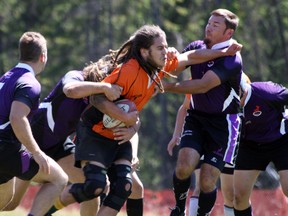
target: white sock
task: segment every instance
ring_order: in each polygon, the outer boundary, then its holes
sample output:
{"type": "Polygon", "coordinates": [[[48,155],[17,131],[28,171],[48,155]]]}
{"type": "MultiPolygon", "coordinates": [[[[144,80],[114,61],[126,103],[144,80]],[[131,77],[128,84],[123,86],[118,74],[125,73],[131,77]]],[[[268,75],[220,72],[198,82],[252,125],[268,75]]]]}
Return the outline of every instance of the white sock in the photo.
{"type": "Polygon", "coordinates": [[[224,215],[227,216],[235,216],[234,213],[234,209],[225,205],[224,206],[224,215]]]}
{"type": "Polygon", "coordinates": [[[191,195],[189,202],[189,216],[197,216],[198,204],[198,199],[199,201],[198,197],[192,197],[191,195]]]}

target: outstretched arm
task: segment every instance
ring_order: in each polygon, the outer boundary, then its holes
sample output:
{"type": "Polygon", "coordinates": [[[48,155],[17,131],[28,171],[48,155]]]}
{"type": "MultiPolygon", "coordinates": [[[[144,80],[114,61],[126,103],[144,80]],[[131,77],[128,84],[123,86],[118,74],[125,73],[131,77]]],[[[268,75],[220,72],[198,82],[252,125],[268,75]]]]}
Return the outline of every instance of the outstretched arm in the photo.
{"type": "Polygon", "coordinates": [[[176,70],[172,72],[173,75],[177,75],[181,72],[186,69],[186,67],[190,65],[202,63],[213,59],[225,56],[232,56],[242,49],[242,45],[235,41],[232,45],[225,49],[219,50],[204,49],[198,50],[193,50],[183,53],[182,53],[177,56],[178,60],[178,66],[176,70]]]}

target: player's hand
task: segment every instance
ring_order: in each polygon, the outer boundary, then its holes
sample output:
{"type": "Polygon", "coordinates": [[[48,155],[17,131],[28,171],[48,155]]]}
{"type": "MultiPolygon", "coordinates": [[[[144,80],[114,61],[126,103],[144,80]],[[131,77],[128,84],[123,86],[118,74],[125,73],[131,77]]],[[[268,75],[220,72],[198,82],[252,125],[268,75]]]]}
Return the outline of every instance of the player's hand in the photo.
{"type": "Polygon", "coordinates": [[[233,42],[228,48],[224,49],[227,56],[234,56],[238,51],[242,51],[241,50],[243,46],[243,45],[239,43],[235,40],[233,42]]]}
{"type": "Polygon", "coordinates": [[[33,157],[36,162],[39,166],[39,170],[46,174],[50,174],[50,169],[49,158],[44,152],[40,151],[39,152],[33,153],[33,157]]]}
{"type": "Polygon", "coordinates": [[[173,59],[178,55],[180,54],[176,48],[172,47],[168,47],[167,50],[167,59],[168,61],[173,59]]]}
{"type": "Polygon", "coordinates": [[[113,101],[119,98],[122,92],[123,88],[118,85],[114,84],[107,83],[107,88],[105,88],[104,93],[108,100],[113,101]]]}
{"type": "Polygon", "coordinates": [[[112,129],[114,137],[114,140],[119,140],[118,144],[120,145],[128,141],[134,136],[136,132],[134,128],[132,127],[117,127],[112,129]]]}
{"type": "Polygon", "coordinates": [[[123,121],[127,128],[128,127],[135,125],[139,119],[139,115],[138,111],[133,111],[125,114],[127,120],[125,121],[123,121]]]}
{"type": "Polygon", "coordinates": [[[173,154],[173,147],[174,149],[175,145],[179,145],[180,141],[180,137],[173,136],[169,143],[168,142],[167,150],[170,156],[174,155],[173,154]]]}

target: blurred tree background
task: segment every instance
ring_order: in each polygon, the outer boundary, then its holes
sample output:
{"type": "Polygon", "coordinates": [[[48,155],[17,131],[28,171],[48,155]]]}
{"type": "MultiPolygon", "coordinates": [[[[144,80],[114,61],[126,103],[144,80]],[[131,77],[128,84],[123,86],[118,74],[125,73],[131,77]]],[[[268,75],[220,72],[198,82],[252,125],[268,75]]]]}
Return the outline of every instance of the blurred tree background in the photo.
{"type": "MultiPolygon", "coordinates": [[[[287,85],[288,79],[285,65],[288,65],[288,52],[287,47],[288,29],[288,0],[270,0],[264,1],[260,0],[248,1],[226,0],[145,0],[132,1],[128,0],[53,0],[47,1],[31,0],[0,0],[0,7],[1,11],[0,18],[0,71],[1,75],[16,64],[18,60],[18,40],[24,31],[39,31],[48,39],[48,61],[45,72],[41,74],[40,81],[42,85],[42,98],[55,86],[61,76],[71,69],[82,69],[86,63],[96,60],[103,55],[110,49],[117,49],[138,28],[144,24],[158,24],[166,31],[169,46],[174,46],[180,51],[191,41],[203,38],[206,23],[211,11],[217,8],[226,8],[237,14],[240,19],[240,25],[234,37],[237,41],[243,44],[242,54],[244,65],[244,71],[251,77],[252,81],[261,81],[270,80],[287,85]]],[[[185,96],[168,93],[166,94],[159,94],[151,100],[141,113],[142,126],[140,132],[140,138],[139,155],[141,167],[139,174],[146,188],[155,189],[171,188],[172,182],[172,175],[175,165],[177,148],[173,157],[168,156],[166,147],[172,135],[177,111],[185,96]]],[[[187,79],[190,75],[185,71],[178,79],[187,79]]]]}

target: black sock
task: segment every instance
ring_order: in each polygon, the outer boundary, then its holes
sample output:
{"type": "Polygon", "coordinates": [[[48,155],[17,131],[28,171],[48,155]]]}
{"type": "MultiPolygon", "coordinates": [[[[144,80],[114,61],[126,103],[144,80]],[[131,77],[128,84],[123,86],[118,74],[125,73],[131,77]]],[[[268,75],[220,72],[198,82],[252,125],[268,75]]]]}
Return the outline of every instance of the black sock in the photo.
{"type": "Polygon", "coordinates": [[[176,202],[176,206],[179,207],[180,211],[183,212],[185,211],[186,200],[188,193],[188,192],[190,185],[191,177],[187,178],[188,179],[181,180],[176,177],[175,173],[174,171],[173,178],[174,194],[176,202]]]}
{"type": "Polygon", "coordinates": [[[247,209],[243,210],[238,210],[234,208],[234,212],[235,216],[252,216],[252,208],[250,205],[247,209]]]}
{"type": "Polygon", "coordinates": [[[197,216],[204,216],[208,213],[211,212],[215,203],[217,195],[217,189],[216,189],[211,192],[207,193],[205,193],[201,191],[199,197],[198,207],[198,211],[197,216]]]}
{"type": "MultiPolygon", "coordinates": [[[[60,209],[58,209],[53,205],[44,216],[50,216],[54,213],[59,210],[60,209]]],[[[29,216],[29,215],[28,214],[28,216],[29,216]]]]}
{"type": "Polygon", "coordinates": [[[128,197],[126,204],[126,206],[127,216],[142,216],[143,214],[143,198],[141,199],[129,199],[128,197]]]}

